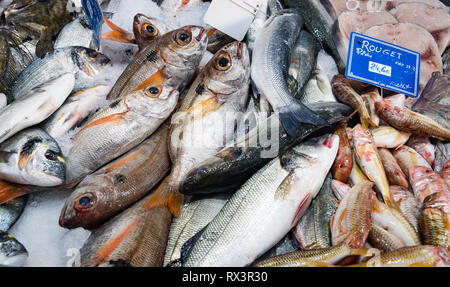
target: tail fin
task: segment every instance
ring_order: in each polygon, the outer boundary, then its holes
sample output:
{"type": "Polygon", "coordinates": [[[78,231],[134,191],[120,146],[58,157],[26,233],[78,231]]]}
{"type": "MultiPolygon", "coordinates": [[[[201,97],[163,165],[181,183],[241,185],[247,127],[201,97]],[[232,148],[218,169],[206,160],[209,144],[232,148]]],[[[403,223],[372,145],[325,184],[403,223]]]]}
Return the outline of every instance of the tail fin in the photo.
{"type": "Polygon", "coordinates": [[[169,181],[169,177],[166,177],[157,189],[152,195],[144,207],[144,211],[156,206],[167,206],[172,214],[176,217],[179,217],[183,203],[184,195],[180,193],[178,187],[171,185],[169,181]]]}
{"type": "Polygon", "coordinates": [[[125,30],[116,25],[107,19],[105,17],[104,20],[105,22],[113,31],[100,35],[100,39],[109,40],[118,42],[123,43],[135,44],[135,41],[134,36],[132,33],[125,30]]]}
{"type": "Polygon", "coordinates": [[[295,135],[300,123],[306,123],[311,124],[317,126],[330,126],[330,124],[324,119],[304,105],[294,100],[291,105],[286,106],[278,108],[280,122],[287,133],[291,136],[295,135]]]}
{"type": "Polygon", "coordinates": [[[31,192],[31,190],[29,187],[12,184],[2,181],[0,181],[0,204],[2,204],[12,200],[21,196],[27,194],[31,192]]]}

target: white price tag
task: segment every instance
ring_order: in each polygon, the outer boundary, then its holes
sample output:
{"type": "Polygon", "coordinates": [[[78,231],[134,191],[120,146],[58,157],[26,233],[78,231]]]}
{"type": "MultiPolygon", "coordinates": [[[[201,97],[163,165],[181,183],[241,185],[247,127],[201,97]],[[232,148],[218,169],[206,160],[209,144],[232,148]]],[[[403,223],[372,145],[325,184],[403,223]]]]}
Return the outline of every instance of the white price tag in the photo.
{"type": "Polygon", "coordinates": [[[205,23],[206,23],[220,31],[239,41],[243,40],[259,9],[262,0],[213,0],[204,18],[205,23]]]}

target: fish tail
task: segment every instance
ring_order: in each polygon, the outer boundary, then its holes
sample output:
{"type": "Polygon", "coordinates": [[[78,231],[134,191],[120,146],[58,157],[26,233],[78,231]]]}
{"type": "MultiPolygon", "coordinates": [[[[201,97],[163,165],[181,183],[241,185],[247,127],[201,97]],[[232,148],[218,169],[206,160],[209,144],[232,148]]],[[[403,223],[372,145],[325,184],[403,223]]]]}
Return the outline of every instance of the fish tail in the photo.
{"type": "Polygon", "coordinates": [[[0,182],[0,204],[2,204],[12,200],[21,196],[29,193],[30,191],[29,189],[23,186],[20,186],[11,184],[1,181],[0,182]]]}
{"type": "Polygon", "coordinates": [[[291,136],[295,136],[296,132],[298,128],[301,123],[306,123],[311,124],[317,126],[330,126],[330,124],[324,119],[304,105],[296,101],[293,101],[292,104],[278,108],[279,118],[281,123],[286,132],[291,136]]]}
{"type": "Polygon", "coordinates": [[[106,40],[117,41],[115,42],[134,44],[135,42],[134,35],[111,22],[111,21],[105,18],[102,18],[105,22],[113,31],[100,35],[100,39],[106,40]]]}
{"type": "Polygon", "coordinates": [[[179,217],[183,203],[184,195],[180,193],[178,187],[176,187],[166,178],[160,185],[147,202],[144,207],[144,211],[157,206],[167,206],[172,214],[176,217],[179,217]]]}

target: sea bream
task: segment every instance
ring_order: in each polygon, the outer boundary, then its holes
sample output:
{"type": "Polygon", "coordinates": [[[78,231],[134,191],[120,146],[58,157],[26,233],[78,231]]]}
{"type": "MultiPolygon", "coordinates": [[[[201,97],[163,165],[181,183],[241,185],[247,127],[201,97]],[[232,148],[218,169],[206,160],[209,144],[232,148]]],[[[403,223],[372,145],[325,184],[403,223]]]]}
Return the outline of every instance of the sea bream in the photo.
{"type": "Polygon", "coordinates": [[[14,224],[20,217],[22,213],[25,208],[27,202],[28,196],[23,196],[18,198],[17,198],[0,205],[0,232],[7,232],[14,224]]]}
{"type": "Polygon", "coordinates": [[[25,247],[16,239],[13,236],[6,233],[0,232],[0,267],[22,267],[27,259],[28,257],[28,253],[25,247]]]}
{"type": "Polygon", "coordinates": [[[330,169],[338,149],[339,140],[337,136],[328,134],[319,138],[314,138],[291,149],[283,155],[273,160],[249,179],[232,197],[208,226],[202,232],[193,243],[182,265],[186,267],[227,266],[242,267],[250,264],[282,239],[297,223],[319,191],[330,169]]]}
{"type": "Polygon", "coordinates": [[[326,121],[294,98],[290,94],[286,80],[289,65],[291,49],[292,49],[303,25],[303,18],[294,10],[283,10],[272,15],[260,30],[256,38],[252,58],[251,76],[253,82],[260,93],[266,97],[277,114],[283,127],[289,135],[293,136],[297,128],[300,123],[308,123],[318,125],[327,125],[326,121]]]}
{"type": "MultiPolygon", "coordinates": [[[[115,100],[90,117],[73,139],[73,145],[67,156],[67,183],[75,182],[112,160],[128,151],[140,143],[149,136],[168,118],[175,108],[178,102],[179,89],[190,79],[179,74],[171,74],[179,70],[166,63],[160,70],[146,76],[142,81],[135,85],[131,81],[127,85],[129,92],[125,96],[115,100]]],[[[154,44],[158,46],[161,53],[166,53],[174,63],[186,62],[186,67],[196,67],[200,61],[201,55],[205,51],[207,39],[204,29],[196,26],[187,26],[169,33],[155,41],[140,54],[137,59],[146,54],[147,49],[152,49],[154,44]]],[[[149,62],[145,57],[140,67],[153,66],[154,62],[149,62]]],[[[158,61],[164,62],[160,57],[158,61]]]]}

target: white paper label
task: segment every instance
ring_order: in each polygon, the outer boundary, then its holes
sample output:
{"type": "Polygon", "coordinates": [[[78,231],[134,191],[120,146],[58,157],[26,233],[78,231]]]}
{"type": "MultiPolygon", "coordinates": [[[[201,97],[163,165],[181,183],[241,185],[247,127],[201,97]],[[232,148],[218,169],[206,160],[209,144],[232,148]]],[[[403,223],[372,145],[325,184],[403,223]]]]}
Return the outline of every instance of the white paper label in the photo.
{"type": "Polygon", "coordinates": [[[369,71],[372,72],[383,75],[391,77],[392,69],[390,66],[385,65],[378,63],[370,61],[369,62],[369,71]]]}

